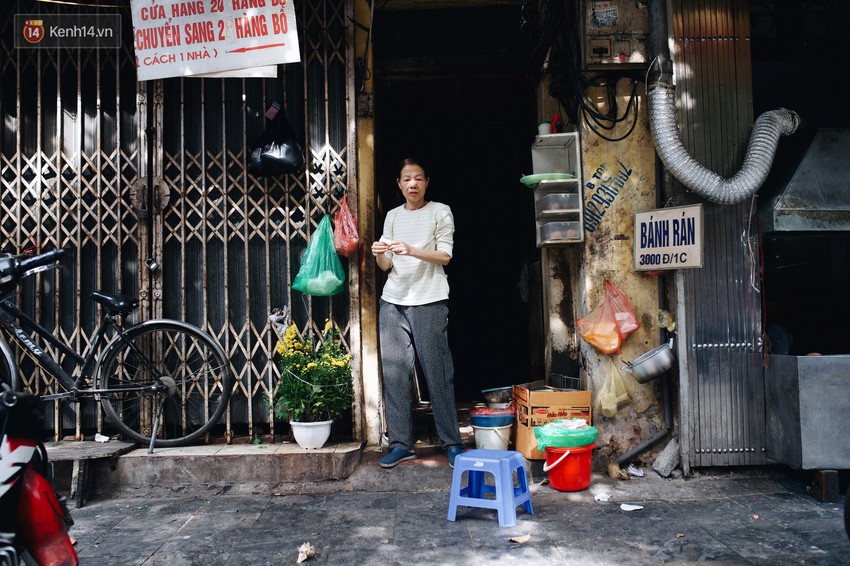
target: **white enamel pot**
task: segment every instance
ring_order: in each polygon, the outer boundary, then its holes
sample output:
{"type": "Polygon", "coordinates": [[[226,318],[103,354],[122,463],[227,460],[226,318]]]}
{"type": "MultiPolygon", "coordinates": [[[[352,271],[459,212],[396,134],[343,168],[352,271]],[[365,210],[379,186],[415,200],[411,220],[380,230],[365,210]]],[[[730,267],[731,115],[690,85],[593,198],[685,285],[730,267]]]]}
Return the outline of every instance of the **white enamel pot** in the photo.
{"type": "Polygon", "coordinates": [[[673,338],[671,338],[668,343],[663,344],[638,357],[633,362],[623,361],[627,365],[620,367],[625,371],[632,373],[639,383],[646,383],[651,381],[670,369],[673,366],[675,359],[672,349],[673,338]]]}

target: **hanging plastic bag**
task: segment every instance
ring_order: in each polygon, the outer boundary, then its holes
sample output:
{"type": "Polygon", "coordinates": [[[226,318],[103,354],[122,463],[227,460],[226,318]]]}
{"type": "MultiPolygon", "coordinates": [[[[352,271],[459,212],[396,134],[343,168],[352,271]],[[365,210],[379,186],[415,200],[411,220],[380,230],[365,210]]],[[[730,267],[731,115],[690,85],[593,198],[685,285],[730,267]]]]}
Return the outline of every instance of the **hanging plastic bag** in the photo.
{"type": "Polygon", "coordinates": [[[640,327],[635,314],[630,305],[625,295],[609,281],[605,280],[605,294],[601,303],[592,311],[585,316],[577,320],[577,328],[581,336],[589,343],[606,355],[619,354],[622,344],[629,335],[640,327]]]}
{"type": "Polygon", "coordinates": [[[292,285],[293,289],[315,296],[329,296],[343,291],[344,273],[342,265],[334,247],[330,216],[326,214],[320,222],[302,258],[299,271],[292,285]]]}
{"type": "Polygon", "coordinates": [[[619,372],[612,360],[609,358],[611,369],[608,377],[601,391],[600,404],[603,415],[610,418],[614,417],[620,407],[628,403],[630,400],[619,372]]]}
{"type": "Polygon", "coordinates": [[[286,117],[285,111],[281,107],[279,103],[275,102],[266,113],[267,125],[249,159],[248,172],[255,177],[275,177],[285,174],[294,173],[304,168],[304,159],[302,147],[296,138],[293,130],[286,117]]]}
{"type": "Polygon", "coordinates": [[[334,217],[334,245],[336,252],[340,255],[347,257],[358,249],[359,239],[356,222],[347,204],[347,196],[343,198],[341,205],[334,217]]]}
{"type": "Polygon", "coordinates": [[[615,318],[609,303],[604,302],[586,316],[578,319],[577,324],[580,335],[590,344],[605,354],[616,354],[620,352],[623,339],[617,327],[615,318]]]}
{"type": "Polygon", "coordinates": [[[614,313],[618,328],[624,340],[632,333],[640,327],[636,315],[629,302],[625,294],[611,282],[606,279],[605,286],[606,296],[610,303],[614,313]]]}

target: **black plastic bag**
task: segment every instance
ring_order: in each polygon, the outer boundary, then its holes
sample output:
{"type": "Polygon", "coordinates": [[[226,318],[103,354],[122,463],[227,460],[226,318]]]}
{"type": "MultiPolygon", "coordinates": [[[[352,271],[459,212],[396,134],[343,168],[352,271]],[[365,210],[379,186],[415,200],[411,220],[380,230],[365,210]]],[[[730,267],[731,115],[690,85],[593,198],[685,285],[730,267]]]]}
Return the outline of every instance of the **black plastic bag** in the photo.
{"type": "MultiPolygon", "coordinates": [[[[285,111],[275,102],[272,108],[277,108],[276,112],[268,123],[249,159],[248,173],[256,177],[275,177],[300,171],[305,166],[303,150],[296,138],[293,130],[286,117],[285,111]]],[[[270,115],[271,109],[266,116],[270,115]]]]}

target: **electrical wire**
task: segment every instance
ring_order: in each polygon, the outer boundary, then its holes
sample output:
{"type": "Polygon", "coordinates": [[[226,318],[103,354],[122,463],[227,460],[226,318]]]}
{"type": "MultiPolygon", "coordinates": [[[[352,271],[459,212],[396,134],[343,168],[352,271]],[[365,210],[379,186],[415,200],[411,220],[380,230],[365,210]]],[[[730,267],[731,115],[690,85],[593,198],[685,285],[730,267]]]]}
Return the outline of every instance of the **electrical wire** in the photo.
{"type": "Polygon", "coordinates": [[[580,94],[579,99],[583,108],[592,116],[595,123],[604,129],[609,130],[613,129],[616,125],[624,121],[628,116],[630,108],[635,101],[636,89],[636,81],[632,86],[632,92],[626,110],[622,116],[617,118],[616,80],[613,84],[609,82],[603,83],[592,83],[579,76],[579,81],[587,86],[606,88],[608,96],[607,105],[609,109],[605,114],[599,111],[595,104],[587,94],[583,85],[579,84],[577,90],[580,94]],[[612,124],[609,126],[602,124],[603,121],[612,124]]]}
{"type": "Polygon", "coordinates": [[[545,71],[544,67],[548,59],[552,46],[559,34],[559,29],[563,19],[563,6],[561,2],[552,2],[545,0],[528,1],[521,7],[522,27],[527,28],[529,37],[537,37],[536,42],[531,46],[528,57],[530,73],[535,80],[539,81],[545,71]]]}
{"type": "Polygon", "coordinates": [[[648,88],[649,82],[649,75],[653,66],[657,63],[659,66],[659,73],[661,73],[661,67],[660,56],[655,56],[650,63],[647,68],[644,83],[648,88]]]}
{"type": "Polygon", "coordinates": [[[760,268],[756,258],[752,243],[753,238],[752,233],[752,220],[754,216],[754,211],[756,208],[757,196],[755,193],[751,199],[750,208],[746,230],[744,237],[746,241],[747,253],[747,257],[750,262],[750,285],[756,293],[761,293],[759,286],[761,279],[760,268]]]}
{"type": "Polygon", "coordinates": [[[371,78],[371,70],[369,66],[369,53],[372,41],[372,31],[374,24],[374,17],[375,5],[374,0],[371,0],[370,5],[370,19],[366,42],[364,57],[364,70],[363,81],[360,87],[360,92],[365,93],[365,85],[371,78]]]}
{"type": "Polygon", "coordinates": [[[631,93],[625,110],[621,116],[617,117],[616,90],[617,80],[594,83],[577,75],[575,83],[576,92],[581,114],[589,128],[597,135],[608,142],[617,142],[626,139],[634,130],[638,121],[639,109],[639,100],[637,96],[637,86],[638,80],[632,79],[631,93]],[[607,105],[609,112],[603,113],[587,94],[585,88],[587,86],[607,88],[607,105]],[[624,134],[618,137],[610,137],[601,131],[611,131],[618,125],[626,120],[631,114],[632,118],[631,125],[624,134]],[[634,106],[634,112],[630,111],[634,106]]]}
{"type": "Polygon", "coordinates": [[[539,38],[531,47],[528,60],[531,74],[538,82],[547,71],[551,76],[549,95],[556,99],[565,112],[571,123],[576,124],[582,118],[590,130],[603,139],[610,142],[622,141],[631,135],[635,129],[639,118],[639,99],[637,95],[637,84],[643,77],[631,76],[632,84],[628,102],[622,115],[618,115],[616,86],[618,81],[631,74],[613,70],[590,78],[585,76],[582,69],[580,39],[573,24],[583,20],[578,2],[563,2],[547,0],[530,0],[523,5],[523,25],[528,27],[530,36],[539,38]],[[607,89],[606,112],[602,111],[586,92],[590,87],[607,89]],[[610,132],[630,119],[631,123],[627,131],[619,136],[612,136],[610,132]]]}
{"type": "MultiPolygon", "coordinates": [[[[371,79],[372,75],[369,65],[369,53],[372,41],[372,30],[374,23],[375,1],[370,0],[370,19],[368,27],[350,17],[348,19],[353,25],[367,33],[365,49],[363,57],[355,60],[356,82],[355,88],[362,94],[365,92],[365,84],[371,79]]],[[[380,9],[386,4],[388,0],[386,0],[380,9]]]]}

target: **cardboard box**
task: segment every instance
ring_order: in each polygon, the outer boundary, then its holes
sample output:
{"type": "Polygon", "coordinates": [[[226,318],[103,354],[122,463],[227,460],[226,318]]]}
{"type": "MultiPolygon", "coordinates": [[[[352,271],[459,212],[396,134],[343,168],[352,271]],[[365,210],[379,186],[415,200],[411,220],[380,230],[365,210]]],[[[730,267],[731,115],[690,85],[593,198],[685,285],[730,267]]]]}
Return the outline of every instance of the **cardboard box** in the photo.
{"type": "Polygon", "coordinates": [[[547,387],[543,380],[529,383],[513,385],[513,396],[517,413],[517,422],[515,442],[515,448],[528,459],[537,460],[545,460],[545,453],[537,449],[537,440],[534,434],[533,428],[557,419],[584,418],[591,425],[591,391],[565,391],[547,387]]]}

